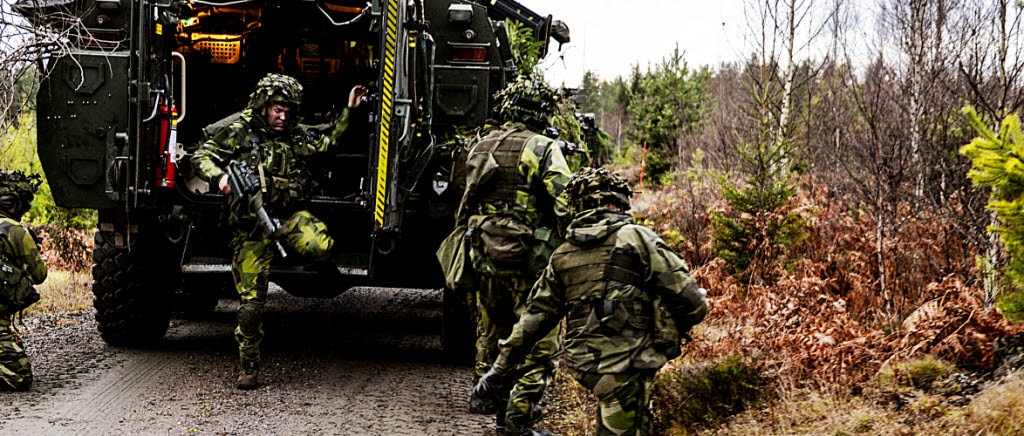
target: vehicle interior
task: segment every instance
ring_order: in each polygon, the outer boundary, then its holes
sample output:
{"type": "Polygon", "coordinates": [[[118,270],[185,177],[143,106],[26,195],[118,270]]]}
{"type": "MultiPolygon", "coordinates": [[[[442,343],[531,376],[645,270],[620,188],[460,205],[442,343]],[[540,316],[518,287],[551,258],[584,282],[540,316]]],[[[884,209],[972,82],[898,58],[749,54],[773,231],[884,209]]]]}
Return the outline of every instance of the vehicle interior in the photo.
{"type": "MultiPolygon", "coordinates": [[[[370,30],[371,18],[364,11],[365,1],[334,0],[326,2],[252,2],[223,7],[197,2],[187,3],[188,8],[180,13],[172,50],[181,53],[186,61],[185,84],[175,83],[175,88],[185,92],[186,117],[178,126],[178,141],[189,151],[195,150],[204,139],[203,128],[220,120],[231,117],[244,109],[257,82],[268,73],[287,74],[299,80],[304,88],[301,112],[302,124],[327,131],[346,106],[350,88],[358,84],[368,86],[371,99],[374,94],[377,76],[373,63],[378,37],[370,30]]],[[[367,171],[368,158],[370,150],[368,112],[372,104],[365,102],[351,114],[349,130],[343,143],[329,154],[313,160],[312,175],[318,186],[317,196],[346,202],[359,201],[367,171]]],[[[182,166],[183,176],[190,180],[187,188],[193,193],[206,193],[209,187],[192,176],[187,164],[182,166]]],[[[179,62],[175,62],[175,80],[180,82],[179,62]]]]}

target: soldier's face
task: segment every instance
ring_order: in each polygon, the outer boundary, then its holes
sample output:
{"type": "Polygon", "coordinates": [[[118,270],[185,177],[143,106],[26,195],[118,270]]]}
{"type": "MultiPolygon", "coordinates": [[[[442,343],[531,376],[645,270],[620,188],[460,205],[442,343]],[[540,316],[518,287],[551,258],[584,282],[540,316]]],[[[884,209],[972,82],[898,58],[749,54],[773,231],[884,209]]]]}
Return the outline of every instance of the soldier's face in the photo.
{"type": "Polygon", "coordinates": [[[291,106],[274,103],[267,110],[267,123],[274,132],[283,132],[286,128],[288,121],[292,115],[292,110],[291,106]]]}

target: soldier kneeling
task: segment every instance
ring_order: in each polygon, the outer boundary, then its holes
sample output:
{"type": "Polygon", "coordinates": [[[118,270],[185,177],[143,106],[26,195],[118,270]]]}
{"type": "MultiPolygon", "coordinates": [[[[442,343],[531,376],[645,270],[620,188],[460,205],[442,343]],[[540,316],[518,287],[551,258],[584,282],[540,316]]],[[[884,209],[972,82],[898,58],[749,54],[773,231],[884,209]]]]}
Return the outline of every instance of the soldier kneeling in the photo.
{"type": "Polygon", "coordinates": [[[39,300],[39,295],[33,286],[42,283],[47,275],[47,269],[41,258],[36,241],[32,233],[19,222],[23,214],[28,211],[41,181],[38,175],[27,176],[20,171],[0,170],[0,390],[24,391],[30,388],[32,381],[30,360],[21,341],[12,325],[15,314],[39,300]]]}
{"type": "Polygon", "coordinates": [[[628,213],[631,191],[623,179],[605,169],[584,168],[571,179],[565,190],[574,218],[568,228],[566,240],[552,255],[548,266],[532,289],[525,311],[508,338],[500,342],[501,354],[474,388],[474,395],[485,397],[500,390],[511,369],[525,358],[532,346],[567,316],[565,343],[567,367],[574,378],[598,397],[597,435],[647,435],[651,433],[650,391],[656,371],[670,359],[680,354],[680,336],[702,320],[707,311],[707,304],[702,291],[690,275],[684,262],[652,231],[635,223],[628,213]]]}

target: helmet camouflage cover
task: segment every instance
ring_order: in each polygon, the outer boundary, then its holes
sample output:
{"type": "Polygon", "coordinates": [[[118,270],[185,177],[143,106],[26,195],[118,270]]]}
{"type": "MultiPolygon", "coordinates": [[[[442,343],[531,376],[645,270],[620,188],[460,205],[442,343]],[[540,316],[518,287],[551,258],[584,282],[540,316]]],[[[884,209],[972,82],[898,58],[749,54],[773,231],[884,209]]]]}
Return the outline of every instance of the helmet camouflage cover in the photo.
{"type": "Polygon", "coordinates": [[[632,192],[627,182],[620,176],[604,168],[585,167],[576,172],[568,183],[565,190],[570,208],[575,213],[609,204],[614,205],[626,210],[630,209],[629,198],[632,192]]]}
{"type": "Polygon", "coordinates": [[[559,97],[557,91],[549,86],[542,80],[530,78],[529,76],[522,75],[495,95],[497,103],[493,111],[498,120],[524,123],[532,128],[540,129],[549,125],[549,118],[556,113],[559,97]]]}
{"type": "Polygon", "coordinates": [[[0,205],[5,211],[11,207],[16,201],[21,203],[23,211],[27,210],[34,198],[34,196],[42,182],[40,174],[32,174],[28,175],[18,170],[0,170],[0,205]]]}
{"type": "Polygon", "coordinates": [[[258,82],[255,90],[250,96],[249,108],[256,110],[261,109],[266,106],[273,103],[288,104],[293,105],[297,111],[301,104],[303,87],[297,80],[292,77],[280,74],[270,73],[258,82]]]}

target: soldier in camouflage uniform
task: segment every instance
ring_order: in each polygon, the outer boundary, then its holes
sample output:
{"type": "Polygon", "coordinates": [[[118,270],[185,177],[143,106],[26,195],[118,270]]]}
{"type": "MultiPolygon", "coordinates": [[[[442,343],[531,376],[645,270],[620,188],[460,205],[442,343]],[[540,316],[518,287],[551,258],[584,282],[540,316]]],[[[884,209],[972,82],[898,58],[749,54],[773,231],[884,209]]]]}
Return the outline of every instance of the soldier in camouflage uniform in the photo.
{"type": "MultiPolygon", "coordinates": [[[[496,108],[497,117],[507,123],[500,126],[490,126],[480,134],[468,156],[466,189],[457,214],[460,221],[468,223],[467,237],[470,241],[469,259],[479,280],[475,295],[477,326],[477,351],[475,373],[477,377],[485,374],[498,354],[497,342],[508,335],[523,310],[529,288],[557,245],[567,220],[567,206],[563,191],[571,174],[561,149],[552,139],[536,133],[543,130],[555,108],[556,92],[542,82],[521,77],[496,96],[503,103],[496,108]]],[[[539,402],[555,371],[560,342],[557,326],[551,326],[540,341],[533,347],[530,357],[515,370],[518,378],[511,391],[506,390],[496,399],[471,397],[470,410],[476,413],[497,413],[497,424],[509,434],[529,434],[531,425],[539,416],[539,402]]]]}
{"type": "Polygon", "coordinates": [[[555,250],[546,269],[533,288],[524,314],[515,326],[512,334],[500,344],[501,354],[473,390],[476,395],[486,396],[500,389],[504,378],[563,317],[567,317],[566,361],[574,378],[598,397],[597,435],[649,435],[651,431],[650,388],[656,371],[670,359],[679,355],[680,335],[702,320],[707,310],[707,303],[683,261],[652,231],[636,224],[628,214],[630,189],[623,179],[603,169],[585,168],[573,177],[566,189],[575,216],[567,231],[567,241],[555,250]]]}
{"type": "MultiPolygon", "coordinates": [[[[311,186],[309,181],[303,180],[301,158],[334,149],[348,126],[349,109],[358,107],[366,88],[355,86],[349,94],[348,106],[327,135],[316,134],[299,126],[302,86],[292,77],[270,73],[259,82],[239,120],[221,130],[192,156],[191,161],[198,176],[216,186],[227,195],[231,193],[225,168],[231,160],[242,160],[259,170],[263,191],[264,207],[271,216],[286,218],[278,235],[290,250],[314,262],[325,272],[337,272],[329,263],[334,240],[328,233],[325,224],[307,211],[293,209],[295,201],[308,197],[311,186]]],[[[274,241],[264,238],[257,228],[255,218],[229,223],[236,229],[232,247],[234,253],[232,271],[240,302],[235,337],[239,345],[241,367],[237,388],[246,390],[258,387],[259,346],[263,337],[262,318],[268,284],[270,265],[275,256],[274,241]]]]}
{"type": "Polygon", "coordinates": [[[47,275],[47,268],[42,260],[34,235],[19,222],[23,214],[28,211],[41,180],[38,175],[28,176],[19,171],[0,170],[0,390],[28,390],[32,382],[30,360],[19,337],[13,327],[14,315],[38,300],[39,296],[33,286],[42,283],[47,275]]]}

